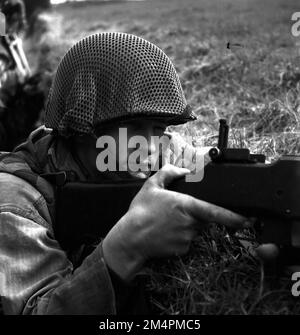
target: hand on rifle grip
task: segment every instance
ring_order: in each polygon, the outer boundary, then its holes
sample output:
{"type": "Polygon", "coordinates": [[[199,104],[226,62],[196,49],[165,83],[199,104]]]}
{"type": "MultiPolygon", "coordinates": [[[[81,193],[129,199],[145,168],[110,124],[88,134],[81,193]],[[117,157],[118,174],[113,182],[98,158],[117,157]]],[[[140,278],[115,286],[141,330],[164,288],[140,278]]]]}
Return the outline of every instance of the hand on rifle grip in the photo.
{"type": "Polygon", "coordinates": [[[245,218],[228,210],[195,198],[191,196],[166,189],[171,182],[188,174],[189,170],[170,165],[166,165],[144,183],[142,188],[133,200],[128,211],[109,232],[103,242],[103,254],[108,266],[126,281],[130,281],[143,266],[148,259],[182,255],[188,252],[191,242],[202,228],[207,224],[213,222],[237,229],[248,227],[252,224],[245,218]]]}

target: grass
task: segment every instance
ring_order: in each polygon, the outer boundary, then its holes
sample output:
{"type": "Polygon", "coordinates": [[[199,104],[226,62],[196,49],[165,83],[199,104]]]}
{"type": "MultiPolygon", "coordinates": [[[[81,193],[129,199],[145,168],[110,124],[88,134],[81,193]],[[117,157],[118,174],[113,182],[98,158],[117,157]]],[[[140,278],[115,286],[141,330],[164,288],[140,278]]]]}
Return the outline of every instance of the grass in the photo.
{"type": "MultiPolygon", "coordinates": [[[[60,59],[72,44],[84,36],[101,31],[121,31],[138,35],[156,44],[171,57],[179,74],[187,99],[199,117],[197,121],[170,129],[185,135],[193,136],[199,145],[215,144],[219,118],[226,118],[233,129],[230,139],[231,145],[249,147],[253,153],[266,153],[269,162],[284,154],[299,154],[300,110],[300,69],[299,65],[300,41],[291,35],[291,14],[298,10],[297,1],[285,0],[249,1],[186,0],[150,1],[142,2],[93,4],[86,5],[72,4],[60,6],[44,17],[44,21],[39,24],[44,34],[37,34],[27,41],[26,46],[31,66],[45,73],[44,88],[48,90],[53,74],[60,59]],[[240,45],[227,49],[227,42],[240,45]]],[[[189,254],[184,257],[154,262],[149,266],[151,277],[148,287],[153,307],[159,314],[300,314],[300,300],[292,297],[290,292],[292,283],[289,278],[284,278],[275,284],[265,278],[264,270],[256,259],[243,249],[219,227],[210,227],[193,242],[189,254]]]]}
{"type": "Polygon", "coordinates": [[[230,315],[249,315],[253,314],[262,315],[299,314],[300,300],[291,296],[291,281],[286,276],[275,280],[266,274],[263,266],[245,249],[231,239],[221,227],[212,227],[199,236],[193,243],[187,256],[171,259],[167,261],[160,260],[151,264],[151,280],[148,286],[151,293],[152,304],[156,313],[165,314],[230,315]]]}

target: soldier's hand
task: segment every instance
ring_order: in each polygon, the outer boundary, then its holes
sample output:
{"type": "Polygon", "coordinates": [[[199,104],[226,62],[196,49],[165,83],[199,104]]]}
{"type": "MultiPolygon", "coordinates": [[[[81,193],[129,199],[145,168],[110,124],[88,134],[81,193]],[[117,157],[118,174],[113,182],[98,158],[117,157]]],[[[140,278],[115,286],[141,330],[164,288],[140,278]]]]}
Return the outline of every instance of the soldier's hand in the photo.
{"type": "Polygon", "coordinates": [[[208,223],[213,222],[222,224],[236,229],[248,227],[252,224],[245,218],[230,211],[197,199],[193,197],[165,189],[172,181],[189,173],[189,170],[170,165],[166,165],[146,181],[142,188],[133,200],[128,211],[111,230],[103,241],[103,249],[104,257],[109,267],[125,280],[130,280],[143,266],[146,260],[157,257],[165,257],[185,254],[189,249],[190,243],[196,235],[198,230],[208,223]]]}

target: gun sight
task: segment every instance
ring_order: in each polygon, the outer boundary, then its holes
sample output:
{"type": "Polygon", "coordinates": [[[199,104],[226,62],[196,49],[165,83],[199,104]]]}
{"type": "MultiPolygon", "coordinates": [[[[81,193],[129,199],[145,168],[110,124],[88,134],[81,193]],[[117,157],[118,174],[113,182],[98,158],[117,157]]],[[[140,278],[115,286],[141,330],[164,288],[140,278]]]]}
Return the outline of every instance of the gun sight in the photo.
{"type": "Polygon", "coordinates": [[[216,163],[220,163],[224,162],[231,163],[265,163],[265,155],[261,154],[250,154],[250,150],[247,148],[228,148],[229,125],[225,119],[220,119],[219,122],[220,123],[219,128],[218,145],[210,150],[209,153],[211,160],[216,163]]]}
{"type": "Polygon", "coordinates": [[[219,122],[220,123],[219,128],[218,149],[222,151],[222,150],[226,149],[228,144],[228,140],[229,126],[227,125],[227,121],[224,119],[220,119],[219,122]]]}

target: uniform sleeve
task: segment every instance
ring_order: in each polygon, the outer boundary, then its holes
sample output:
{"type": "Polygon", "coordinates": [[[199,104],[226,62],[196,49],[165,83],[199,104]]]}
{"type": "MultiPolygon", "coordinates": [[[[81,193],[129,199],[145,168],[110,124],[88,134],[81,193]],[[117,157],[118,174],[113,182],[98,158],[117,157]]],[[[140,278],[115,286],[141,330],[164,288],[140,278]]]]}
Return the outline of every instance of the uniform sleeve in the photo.
{"type": "Polygon", "coordinates": [[[16,207],[6,211],[2,209],[0,216],[0,294],[5,314],[62,314],[78,314],[89,315],[112,314],[116,313],[115,295],[108,269],[104,261],[101,244],[84,260],[80,267],[74,269],[71,263],[50,232],[47,228],[25,217],[21,210],[16,207]]]}

